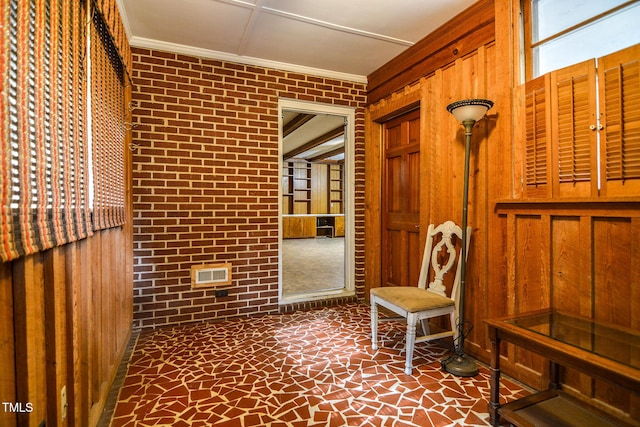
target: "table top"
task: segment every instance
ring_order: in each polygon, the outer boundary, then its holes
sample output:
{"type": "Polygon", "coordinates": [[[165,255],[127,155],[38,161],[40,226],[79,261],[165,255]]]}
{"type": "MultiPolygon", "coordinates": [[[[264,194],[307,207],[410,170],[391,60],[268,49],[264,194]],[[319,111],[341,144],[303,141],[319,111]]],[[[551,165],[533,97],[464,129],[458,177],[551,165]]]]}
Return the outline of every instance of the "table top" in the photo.
{"type": "Polygon", "coordinates": [[[539,336],[541,340],[549,339],[591,353],[632,368],[640,369],[640,330],[636,330],[581,317],[553,310],[542,310],[504,318],[487,321],[489,325],[501,329],[505,327],[511,329],[518,329],[522,332],[527,331],[539,336]]]}

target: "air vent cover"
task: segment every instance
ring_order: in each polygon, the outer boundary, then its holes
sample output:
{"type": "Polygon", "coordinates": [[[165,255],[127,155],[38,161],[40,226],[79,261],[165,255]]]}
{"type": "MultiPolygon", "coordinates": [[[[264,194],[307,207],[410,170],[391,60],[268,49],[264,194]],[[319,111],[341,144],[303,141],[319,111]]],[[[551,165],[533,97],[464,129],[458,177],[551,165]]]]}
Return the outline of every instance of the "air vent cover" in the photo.
{"type": "Polygon", "coordinates": [[[231,263],[221,263],[219,264],[208,264],[192,266],[191,271],[191,280],[192,288],[198,288],[213,287],[221,285],[227,285],[231,284],[231,263]]]}

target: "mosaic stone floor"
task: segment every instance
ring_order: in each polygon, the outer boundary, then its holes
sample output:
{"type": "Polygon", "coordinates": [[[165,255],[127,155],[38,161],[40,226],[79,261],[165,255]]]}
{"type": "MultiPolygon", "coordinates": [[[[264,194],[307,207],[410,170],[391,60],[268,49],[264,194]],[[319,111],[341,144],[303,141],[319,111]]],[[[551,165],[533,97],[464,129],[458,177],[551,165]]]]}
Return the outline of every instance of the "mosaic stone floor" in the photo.
{"type": "MultiPolygon", "coordinates": [[[[403,373],[404,361],[402,324],[385,321],[381,326],[385,346],[374,353],[370,345],[369,306],[353,304],[346,306],[257,318],[185,326],[142,333],[131,356],[129,367],[112,418],[111,426],[231,426],[235,427],[278,426],[306,427],[311,426],[488,426],[487,402],[489,395],[489,373],[483,365],[476,378],[461,378],[442,372],[439,361],[448,351],[436,346],[418,345],[415,352],[414,375],[408,376],[403,373]]],[[[501,394],[506,402],[529,393],[510,380],[502,380],[501,394]]]]}

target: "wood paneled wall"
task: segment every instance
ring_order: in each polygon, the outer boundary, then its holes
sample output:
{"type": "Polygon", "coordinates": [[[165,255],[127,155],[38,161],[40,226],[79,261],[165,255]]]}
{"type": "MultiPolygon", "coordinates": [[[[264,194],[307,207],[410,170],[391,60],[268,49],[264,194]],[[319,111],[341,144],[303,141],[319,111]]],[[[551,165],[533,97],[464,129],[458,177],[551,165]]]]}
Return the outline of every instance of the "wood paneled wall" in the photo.
{"type": "MultiPolygon", "coordinates": [[[[489,290],[504,297],[494,300],[505,314],[524,312],[549,307],[573,314],[637,330],[640,329],[640,201],[616,201],[530,202],[506,201],[496,203],[496,212],[508,237],[505,241],[505,252],[507,256],[507,279],[505,285],[489,290]]],[[[604,408],[610,406],[626,413],[634,420],[640,421],[640,396],[627,393],[607,383],[592,380],[587,376],[571,370],[562,370],[564,387],[604,408]]],[[[540,390],[548,385],[548,366],[543,358],[508,344],[503,368],[540,390]]],[[[621,354],[629,351],[621,347],[621,354]]]]}
{"type": "MultiPolygon", "coordinates": [[[[384,121],[410,109],[419,108],[421,112],[421,229],[426,230],[429,223],[438,223],[448,219],[461,220],[464,151],[462,126],[445,109],[450,102],[475,97],[492,99],[496,104],[473,130],[469,203],[469,224],[473,227],[467,277],[466,317],[475,325],[466,342],[466,352],[487,363],[490,349],[484,319],[546,307],[552,307],[635,329],[640,329],[640,199],[638,193],[615,199],[589,198],[534,201],[523,199],[518,180],[522,173],[521,147],[523,122],[519,114],[524,96],[519,87],[518,1],[480,0],[471,9],[482,11],[491,8],[493,16],[478,13],[496,25],[490,41],[485,40],[488,26],[476,22],[462,39],[449,42],[446,35],[439,31],[424,40],[438,39],[446,46],[473,41],[474,48],[432,70],[422,62],[420,76],[410,81],[398,79],[396,70],[406,65],[406,61],[393,61],[373,75],[374,91],[368,92],[370,104],[366,112],[366,164],[367,177],[365,223],[366,236],[365,281],[367,289],[380,284],[380,198],[381,128],[384,121]]],[[[636,422],[640,419],[639,398],[573,371],[562,371],[565,387],[578,396],[608,410],[622,412],[636,422]]],[[[536,388],[547,388],[548,366],[545,359],[509,345],[502,366],[505,372],[536,388]]],[[[465,28],[466,12],[442,28],[465,28]]],[[[416,47],[425,55],[436,58],[421,45],[416,47]]],[[[402,56],[411,58],[411,51],[402,56]]],[[[409,70],[415,78],[416,69],[409,70]]]]}
{"type": "Polygon", "coordinates": [[[392,60],[368,76],[367,94],[368,102],[373,103],[382,99],[399,88],[413,83],[430,72],[442,67],[476,50],[478,46],[482,45],[494,39],[494,8],[493,1],[482,0],[473,5],[432,33],[426,36],[415,44],[411,49],[407,49],[392,60]]]}
{"type": "MultiPolygon", "coordinates": [[[[380,283],[380,224],[381,218],[379,185],[374,184],[381,181],[380,159],[381,151],[380,141],[382,124],[388,118],[408,109],[419,108],[421,116],[421,208],[420,217],[422,246],[426,238],[425,234],[429,224],[442,222],[452,219],[460,223],[462,215],[462,202],[464,158],[464,129],[445,108],[450,102],[468,98],[491,98],[500,93],[497,76],[491,72],[496,62],[496,44],[491,42],[471,53],[381,101],[370,106],[367,112],[367,135],[368,139],[366,163],[368,182],[366,197],[368,209],[365,214],[366,226],[366,281],[367,289],[380,283]]],[[[504,105],[496,105],[486,120],[479,122],[473,129],[469,199],[469,225],[473,228],[469,254],[467,282],[467,300],[475,302],[467,306],[467,317],[474,320],[476,326],[469,340],[479,344],[478,352],[486,353],[485,335],[481,320],[494,311],[489,303],[488,277],[492,274],[491,269],[499,264],[490,254],[490,246],[502,247],[502,242],[496,242],[500,235],[496,231],[496,217],[492,214],[495,194],[504,194],[494,188],[501,188],[503,179],[508,179],[509,150],[502,139],[506,127],[496,119],[503,114],[504,105]]],[[[504,276],[507,267],[502,267],[500,275],[504,276]]],[[[502,253],[499,259],[507,260],[502,253]]]]}
{"type": "MultiPolygon", "coordinates": [[[[109,391],[131,335],[133,316],[133,241],[132,212],[130,131],[123,144],[125,175],[126,220],[123,226],[95,232],[91,237],[5,263],[0,263],[0,402],[12,403],[17,411],[0,408],[0,427],[26,426],[40,427],[45,420],[47,426],[96,426],[101,417],[109,391]],[[67,408],[64,415],[62,395],[63,387],[66,391],[67,408]]],[[[127,87],[126,100],[130,101],[130,91],[127,87]]]]}
{"type": "Polygon", "coordinates": [[[33,410],[19,413],[0,410],[0,426],[38,426],[45,419],[48,426],[92,426],[97,424],[118,366],[131,334],[132,314],[132,248],[124,228],[116,228],[99,232],[90,238],[0,265],[0,310],[3,327],[0,331],[0,362],[2,366],[0,395],[3,402],[19,402],[25,410],[28,402],[33,410]],[[66,417],[63,420],[61,391],[66,387],[68,405],[66,417]]]}

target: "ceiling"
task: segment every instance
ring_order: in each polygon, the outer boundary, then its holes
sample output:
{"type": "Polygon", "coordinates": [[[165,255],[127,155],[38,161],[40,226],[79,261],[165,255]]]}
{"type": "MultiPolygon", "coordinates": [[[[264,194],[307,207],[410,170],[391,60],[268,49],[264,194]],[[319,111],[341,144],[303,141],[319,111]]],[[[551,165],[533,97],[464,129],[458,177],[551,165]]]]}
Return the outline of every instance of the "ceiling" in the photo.
{"type": "Polygon", "coordinates": [[[304,160],[312,162],[340,162],[344,160],[344,147],[345,117],[325,114],[310,114],[294,111],[284,111],[283,112],[283,160],[287,161],[304,160]]]}
{"type": "MultiPolygon", "coordinates": [[[[467,8],[477,0],[117,0],[131,45],[284,70],[365,83],[368,75],[467,8]]],[[[306,123],[286,138],[285,151],[290,151],[335,129],[337,119],[321,115],[306,123]]],[[[297,155],[308,158],[316,155],[317,151],[297,155]]],[[[293,119],[294,114],[286,114],[284,124],[293,119]]],[[[331,141],[331,149],[335,148],[336,141],[331,141]]]]}

